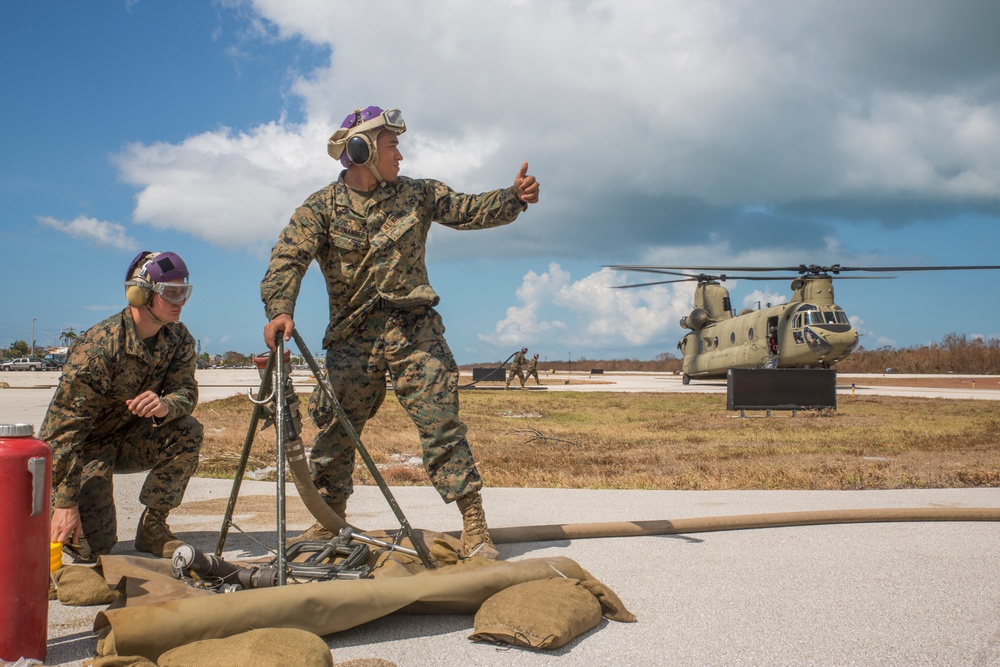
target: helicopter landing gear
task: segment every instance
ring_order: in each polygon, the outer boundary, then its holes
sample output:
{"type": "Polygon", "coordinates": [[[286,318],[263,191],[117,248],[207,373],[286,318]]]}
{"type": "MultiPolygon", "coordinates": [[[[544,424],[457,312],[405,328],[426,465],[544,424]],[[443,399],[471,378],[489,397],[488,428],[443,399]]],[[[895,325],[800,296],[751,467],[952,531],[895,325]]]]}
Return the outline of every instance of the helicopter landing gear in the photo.
{"type": "Polygon", "coordinates": [[[690,376],[687,374],[683,374],[682,379],[682,384],[685,385],[689,385],[690,383],[690,376]]]}

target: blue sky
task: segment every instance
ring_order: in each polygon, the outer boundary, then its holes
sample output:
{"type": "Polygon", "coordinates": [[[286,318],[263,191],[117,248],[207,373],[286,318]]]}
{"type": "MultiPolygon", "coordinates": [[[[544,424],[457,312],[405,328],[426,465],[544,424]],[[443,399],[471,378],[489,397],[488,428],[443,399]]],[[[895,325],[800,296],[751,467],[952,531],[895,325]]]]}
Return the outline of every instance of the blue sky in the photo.
{"type": "MultiPolygon", "coordinates": [[[[459,191],[476,192],[509,185],[523,159],[542,184],[542,200],[512,225],[481,233],[434,227],[427,259],[451,346],[460,363],[503,359],[523,344],[546,359],[648,357],[676,350],[679,318],[691,309],[691,285],[615,291],[609,287],[645,279],[602,268],[611,264],[785,265],[807,263],[865,266],[1000,264],[1000,39],[1000,6],[990,1],[779,2],[514,0],[474,3],[452,0],[345,3],[328,0],[100,0],[4,3],[0,13],[2,168],[0,347],[34,335],[38,345],[56,344],[62,329],[83,330],[124,306],[123,273],[138,250],[175,250],[188,262],[196,288],[182,318],[208,353],[261,351],[264,319],[258,288],[270,246],[296,206],[340,173],[325,151],[326,138],[356,106],[402,108],[409,130],[401,139],[404,175],[441,179],[459,191]]],[[[995,302],[1000,272],[904,274],[894,280],[837,282],[837,300],[862,333],[865,347],[920,345],[953,333],[1000,338],[995,302]]],[[[315,353],[319,350],[328,308],[318,273],[312,269],[297,305],[296,323],[315,353]]],[[[727,283],[737,308],[788,297],[787,283],[727,283]]]]}

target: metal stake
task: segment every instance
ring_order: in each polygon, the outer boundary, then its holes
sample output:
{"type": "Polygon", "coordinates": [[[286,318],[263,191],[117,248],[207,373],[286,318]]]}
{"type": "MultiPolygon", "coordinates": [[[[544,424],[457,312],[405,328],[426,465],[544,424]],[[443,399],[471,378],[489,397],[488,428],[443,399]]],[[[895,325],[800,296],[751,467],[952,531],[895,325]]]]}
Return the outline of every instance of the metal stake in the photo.
{"type": "Polygon", "coordinates": [[[286,431],[286,382],[284,356],[284,337],[279,333],[276,337],[276,355],[278,359],[274,369],[274,378],[272,382],[276,389],[275,401],[276,405],[275,413],[277,473],[277,541],[278,545],[276,565],[277,569],[277,585],[282,586],[286,584],[286,565],[285,530],[286,526],[285,481],[286,458],[285,453],[286,431]]]}

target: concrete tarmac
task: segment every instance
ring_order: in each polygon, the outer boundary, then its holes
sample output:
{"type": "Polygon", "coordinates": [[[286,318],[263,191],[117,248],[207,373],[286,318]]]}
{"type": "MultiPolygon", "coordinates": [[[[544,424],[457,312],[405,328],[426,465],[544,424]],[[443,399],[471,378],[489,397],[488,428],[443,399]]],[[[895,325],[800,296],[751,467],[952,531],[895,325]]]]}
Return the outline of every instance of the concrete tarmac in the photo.
{"type": "MultiPolygon", "coordinates": [[[[997,524],[985,522],[923,522],[790,527],[669,536],[579,540],[500,545],[501,555],[506,560],[557,555],[572,558],[614,590],[639,620],[635,625],[604,621],[594,630],[556,651],[505,650],[469,641],[474,617],[397,615],[326,637],[335,661],[377,656],[400,665],[869,665],[1000,665],[1000,556],[997,524]]],[[[1000,507],[1000,488],[876,491],[619,491],[491,488],[484,491],[484,502],[491,526],[675,519],[834,509],[956,507],[1000,507]]],[[[195,478],[170,522],[176,533],[207,551],[214,550],[232,481],[195,478]]],[[[231,531],[225,556],[263,555],[261,544],[275,544],[275,514],[258,510],[274,503],[276,483],[244,481],[235,522],[245,532],[231,531]]],[[[81,665],[97,645],[90,629],[98,607],[68,607],[51,602],[47,665],[81,665]]],[[[0,423],[40,423],[54,386],[42,372],[0,376],[13,387],[0,390],[0,423]]],[[[392,491],[412,526],[429,530],[457,530],[462,525],[456,508],[444,505],[430,487],[396,487],[392,491]]],[[[136,499],[145,474],[115,476],[120,538],[115,554],[135,554],[131,543],[141,508],[136,499]]],[[[395,520],[377,487],[359,487],[348,509],[351,522],[366,529],[393,528],[395,520]]],[[[203,401],[256,387],[256,371],[199,371],[203,401]]],[[[291,534],[310,525],[311,519],[294,496],[288,500],[288,529],[291,534]]],[[[663,376],[644,381],[683,386],[663,376]]],[[[309,377],[295,378],[307,387],[309,377]]]]}

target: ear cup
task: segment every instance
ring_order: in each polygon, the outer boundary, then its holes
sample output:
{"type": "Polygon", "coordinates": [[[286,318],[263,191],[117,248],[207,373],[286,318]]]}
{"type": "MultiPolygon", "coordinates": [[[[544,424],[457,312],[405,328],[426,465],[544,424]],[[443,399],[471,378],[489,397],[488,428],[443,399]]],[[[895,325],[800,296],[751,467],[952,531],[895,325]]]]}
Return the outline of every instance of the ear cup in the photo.
{"type": "MultiPolygon", "coordinates": [[[[126,289],[126,297],[127,301],[131,306],[138,307],[144,307],[149,305],[151,301],[152,291],[150,288],[137,285],[129,285],[126,289]]],[[[145,284],[149,284],[142,281],[136,281],[145,284]]]]}
{"type": "Polygon", "coordinates": [[[347,142],[346,150],[350,161],[354,164],[359,165],[363,165],[367,163],[373,154],[371,142],[369,138],[362,134],[351,137],[347,142]]]}

